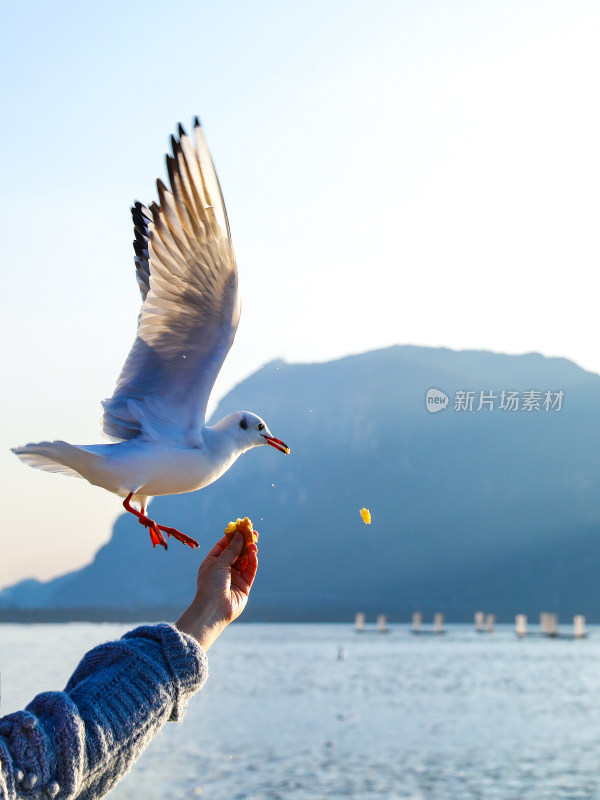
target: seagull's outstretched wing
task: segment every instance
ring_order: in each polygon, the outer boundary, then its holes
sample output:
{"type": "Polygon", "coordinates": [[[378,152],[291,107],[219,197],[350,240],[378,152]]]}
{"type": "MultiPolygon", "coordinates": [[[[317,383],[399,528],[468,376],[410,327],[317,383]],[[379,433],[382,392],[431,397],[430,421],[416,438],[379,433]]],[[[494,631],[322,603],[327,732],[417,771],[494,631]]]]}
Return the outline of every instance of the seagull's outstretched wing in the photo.
{"type": "Polygon", "coordinates": [[[157,180],[160,205],[152,204],[149,211],[138,202],[133,208],[136,275],[143,299],[136,338],[119,378],[113,396],[104,402],[103,430],[111,437],[119,439],[145,438],[197,443],[199,430],[203,427],[207,402],[215,380],[234,338],[240,315],[237,271],[224,201],[200,123],[196,118],[192,137],[179,126],[179,140],[172,138],[173,156],[166,156],[170,190],[157,180]]]}

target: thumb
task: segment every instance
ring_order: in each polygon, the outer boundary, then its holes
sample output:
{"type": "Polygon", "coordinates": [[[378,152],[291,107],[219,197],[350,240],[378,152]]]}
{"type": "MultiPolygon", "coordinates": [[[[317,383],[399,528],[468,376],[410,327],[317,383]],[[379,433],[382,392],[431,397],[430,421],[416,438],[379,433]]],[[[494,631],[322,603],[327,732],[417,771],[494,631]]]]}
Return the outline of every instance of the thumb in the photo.
{"type": "Polygon", "coordinates": [[[229,544],[222,552],[218,558],[219,563],[226,566],[231,566],[236,559],[240,554],[243,548],[244,538],[240,532],[236,531],[229,544]]]}

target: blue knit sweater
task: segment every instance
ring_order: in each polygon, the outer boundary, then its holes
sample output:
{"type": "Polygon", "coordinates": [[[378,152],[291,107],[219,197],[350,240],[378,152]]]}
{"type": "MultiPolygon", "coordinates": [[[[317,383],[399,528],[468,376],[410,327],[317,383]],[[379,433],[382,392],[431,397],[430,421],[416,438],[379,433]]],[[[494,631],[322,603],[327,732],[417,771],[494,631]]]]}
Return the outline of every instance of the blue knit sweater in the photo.
{"type": "Polygon", "coordinates": [[[179,720],[186,702],[205,682],[208,676],[206,655],[195,640],[168,624],[142,626],[126,634],[119,640],[98,646],[85,655],[63,692],[46,692],[35,697],[25,710],[0,718],[0,800],[14,800],[25,797],[33,800],[66,799],[91,800],[106,794],[126,772],[167,720],[179,720]]]}

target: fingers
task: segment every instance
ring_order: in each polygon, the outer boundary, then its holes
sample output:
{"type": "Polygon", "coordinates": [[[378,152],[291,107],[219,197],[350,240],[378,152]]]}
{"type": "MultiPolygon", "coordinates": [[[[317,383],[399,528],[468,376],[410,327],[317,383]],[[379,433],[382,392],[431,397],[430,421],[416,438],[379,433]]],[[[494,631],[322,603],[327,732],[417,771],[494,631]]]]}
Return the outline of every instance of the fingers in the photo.
{"type": "Polygon", "coordinates": [[[231,584],[248,595],[256,575],[258,563],[258,558],[256,545],[249,545],[246,558],[247,562],[243,570],[239,571],[232,569],[231,576],[231,584]]]}
{"type": "Polygon", "coordinates": [[[223,551],[227,546],[227,539],[224,535],[210,550],[206,557],[218,557],[223,551]]]}
{"type": "Polygon", "coordinates": [[[258,564],[258,555],[256,545],[253,545],[248,548],[248,564],[242,575],[243,578],[248,585],[248,591],[252,586],[257,572],[258,564]]]}
{"type": "Polygon", "coordinates": [[[230,567],[240,554],[243,548],[244,542],[244,538],[240,532],[236,531],[228,546],[224,548],[218,557],[219,562],[230,567]]]}

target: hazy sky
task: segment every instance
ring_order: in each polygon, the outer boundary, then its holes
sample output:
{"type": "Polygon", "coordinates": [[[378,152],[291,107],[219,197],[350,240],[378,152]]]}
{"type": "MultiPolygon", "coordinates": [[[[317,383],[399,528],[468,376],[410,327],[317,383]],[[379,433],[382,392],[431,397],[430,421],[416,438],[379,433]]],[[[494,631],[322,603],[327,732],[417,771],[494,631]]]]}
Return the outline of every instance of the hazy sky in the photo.
{"type": "MultiPolygon", "coordinates": [[[[26,576],[47,578],[83,565],[109,536],[121,500],[82,481],[37,472],[19,463],[8,447],[56,437],[76,443],[100,442],[100,400],[109,395],[132,341],[140,302],[133,269],[129,207],[134,198],[148,203],[155,198],[154,180],[165,175],[164,154],[177,121],[189,127],[195,113],[202,117],[227,203],[240,274],[244,310],[236,341],[215,389],[214,400],[267,360],[322,360],[398,343],[562,355],[593,371],[600,371],[597,327],[600,185],[598,78],[600,74],[600,7],[596,1],[508,0],[256,2],[26,2],[4,6],[0,53],[2,81],[2,346],[3,364],[1,477],[4,494],[0,544],[0,587],[26,576]]],[[[219,534],[200,530],[187,532],[206,543],[219,534]]],[[[140,528],[141,546],[151,546],[140,528]]]]}

